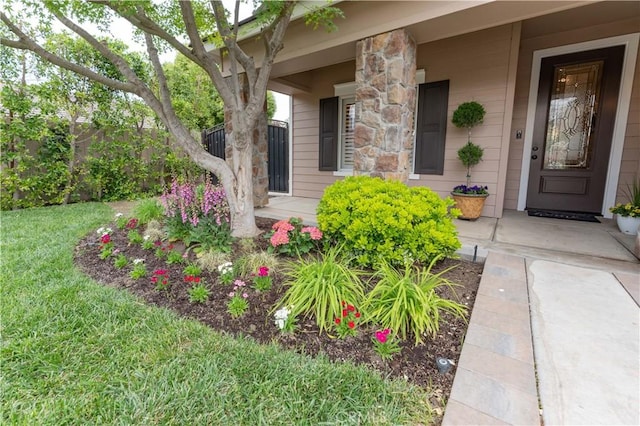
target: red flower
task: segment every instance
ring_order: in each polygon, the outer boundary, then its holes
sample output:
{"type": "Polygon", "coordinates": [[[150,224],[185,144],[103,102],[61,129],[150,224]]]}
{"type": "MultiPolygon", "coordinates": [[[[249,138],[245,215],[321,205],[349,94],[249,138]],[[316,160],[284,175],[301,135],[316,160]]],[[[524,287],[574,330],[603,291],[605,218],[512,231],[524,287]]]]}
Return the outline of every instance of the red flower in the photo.
{"type": "Polygon", "coordinates": [[[105,244],[109,243],[111,240],[110,235],[108,234],[104,234],[101,238],[101,242],[105,244]]]}
{"type": "Polygon", "coordinates": [[[186,277],[184,278],[186,282],[192,282],[194,279],[194,277],[190,275],[186,275],[188,276],[184,276],[186,277]]]}
{"type": "Polygon", "coordinates": [[[259,273],[257,274],[261,277],[265,277],[268,276],[269,272],[269,268],[265,266],[263,266],[259,268],[259,273]]]}
{"type": "Polygon", "coordinates": [[[344,301],[342,301],[341,304],[344,308],[346,304],[346,302],[344,301]]]}
{"type": "Polygon", "coordinates": [[[154,243],[155,246],[161,246],[161,244],[162,244],[160,240],[156,240],[154,243]]]}
{"type": "Polygon", "coordinates": [[[345,309],[343,309],[342,312],[342,317],[346,317],[348,314],[347,310],[345,309]]]}
{"type": "Polygon", "coordinates": [[[340,318],[336,318],[335,320],[335,324],[338,325],[341,323],[341,319],[340,318]]]}
{"type": "Polygon", "coordinates": [[[132,218],[127,222],[126,227],[128,229],[134,229],[136,228],[138,224],[138,220],[134,218],[132,218]]]}
{"type": "Polygon", "coordinates": [[[348,327],[351,329],[353,329],[355,327],[355,323],[353,321],[349,321],[348,323],[348,327]]]}
{"type": "Polygon", "coordinates": [[[201,282],[200,281],[200,277],[194,277],[194,281],[197,283],[201,282]]]}
{"type": "Polygon", "coordinates": [[[348,305],[347,307],[348,311],[352,312],[355,311],[355,307],[352,305],[348,305]]]}
{"type": "Polygon", "coordinates": [[[361,316],[362,315],[358,312],[356,312],[355,315],[356,318],[360,318],[361,316]]]}
{"type": "Polygon", "coordinates": [[[156,283],[157,283],[158,278],[156,276],[152,276],[154,277],[151,277],[151,282],[155,284],[156,283]]]}

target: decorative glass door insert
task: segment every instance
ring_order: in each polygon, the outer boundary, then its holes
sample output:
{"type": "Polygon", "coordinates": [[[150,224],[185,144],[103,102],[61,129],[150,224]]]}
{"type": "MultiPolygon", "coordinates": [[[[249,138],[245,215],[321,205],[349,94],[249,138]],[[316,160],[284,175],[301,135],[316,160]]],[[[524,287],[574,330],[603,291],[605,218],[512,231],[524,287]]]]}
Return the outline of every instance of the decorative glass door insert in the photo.
{"type": "Polygon", "coordinates": [[[589,169],[591,165],[593,148],[592,133],[595,123],[601,85],[603,60],[572,65],[555,67],[547,123],[543,168],[547,170],[578,169],[589,169]]]}

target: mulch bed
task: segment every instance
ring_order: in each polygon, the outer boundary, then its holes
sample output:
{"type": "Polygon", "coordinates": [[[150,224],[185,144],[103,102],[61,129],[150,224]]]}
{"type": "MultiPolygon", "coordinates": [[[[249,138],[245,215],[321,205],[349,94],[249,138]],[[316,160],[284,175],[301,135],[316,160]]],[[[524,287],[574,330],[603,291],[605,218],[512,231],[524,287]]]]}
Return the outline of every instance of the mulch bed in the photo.
{"type": "MultiPolygon", "coordinates": [[[[389,361],[383,361],[374,351],[371,339],[375,330],[366,326],[359,326],[357,336],[342,340],[319,332],[313,318],[299,318],[297,331],[293,334],[282,334],[275,325],[271,311],[285,291],[282,275],[275,273],[272,290],[261,294],[250,289],[248,299],[250,308],[241,318],[234,318],[227,313],[226,306],[232,286],[219,285],[217,273],[203,272],[202,277],[211,292],[209,299],[205,304],[191,304],[187,292],[190,284],[185,283],[182,273],[184,265],[167,265],[166,261],[155,258],[154,251],[147,251],[136,245],[129,245],[126,231],[117,229],[115,224],[110,224],[113,231],[111,237],[116,246],[130,261],[136,258],[144,258],[148,273],[146,278],[134,280],[129,277],[130,267],[115,269],[112,259],[101,260],[97,235],[93,231],[76,246],[75,259],[77,266],[85,273],[100,283],[128,291],[149,304],[168,308],[185,317],[196,319],[216,330],[236,336],[249,336],[261,343],[277,342],[284,348],[312,356],[322,353],[335,362],[347,361],[371,367],[385,376],[403,379],[431,391],[433,406],[441,413],[450,392],[455,372],[455,366],[445,374],[439,373],[435,363],[436,357],[445,357],[457,363],[467,327],[467,322],[445,315],[440,325],[440,330],[434,338],[425,338],[424,343],[415,347],[412,338],[401,344],[402,352],[389,361]],[[148,277],[157,269],[169,269],[170,288],[165,291],[157,291],[148,277]]],[[[453,294],[443,295],[455,299],[469,307],[469,314],[474,303],[482,271],[482,265],[460,260],[447,259],[434,266],[433,273],[454,266],[444,276],[451,281],[460,285],[453,294]]],[[[256,218],[260,230],[268,231],[275,221],[270,219],[256,218]]],[[[263,237],[256,237],[256,246],[265,250],[268,243],[263,237]]],[[[190,261],[195,259],[194,253],[189,253],[190,261]]],[[[234,254],[240,249],[234,246],[234,254]]]]}

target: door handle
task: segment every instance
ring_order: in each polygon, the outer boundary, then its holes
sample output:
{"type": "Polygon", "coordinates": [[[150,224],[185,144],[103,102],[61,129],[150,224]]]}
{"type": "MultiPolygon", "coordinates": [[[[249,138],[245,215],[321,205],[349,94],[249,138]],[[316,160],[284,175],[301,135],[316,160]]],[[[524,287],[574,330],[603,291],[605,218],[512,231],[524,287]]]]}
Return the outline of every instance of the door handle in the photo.
{"type": "Polygon", "coordinates": [[[531,159],[536,160],[538,158],[537,155],[535,155],[535,154],[531,156],[531,159]]]}

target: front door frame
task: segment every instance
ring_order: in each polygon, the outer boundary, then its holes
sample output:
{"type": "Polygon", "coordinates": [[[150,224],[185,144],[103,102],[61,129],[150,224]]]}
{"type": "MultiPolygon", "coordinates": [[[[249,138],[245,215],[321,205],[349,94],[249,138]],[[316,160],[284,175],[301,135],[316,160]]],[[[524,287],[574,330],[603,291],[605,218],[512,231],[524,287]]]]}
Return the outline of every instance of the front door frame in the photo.
{"type": "Polygon", "coordinates": [[[625,35],[534,51],[533,56],[526,122],[517,210],[522,211],[526,208],[527,195],[530,167],[530,155],[532,144],[541,62],[543,58],[577,52],[621,45],[625,45],[625,51],[615,121],[604,196],[601,211],[604,217],[611,218],[612,215],[607,208],[615,204],[621,162],[628,115],[630,105],[634,74],[640,37],[640,33],[634,33],[625,35]]]}

